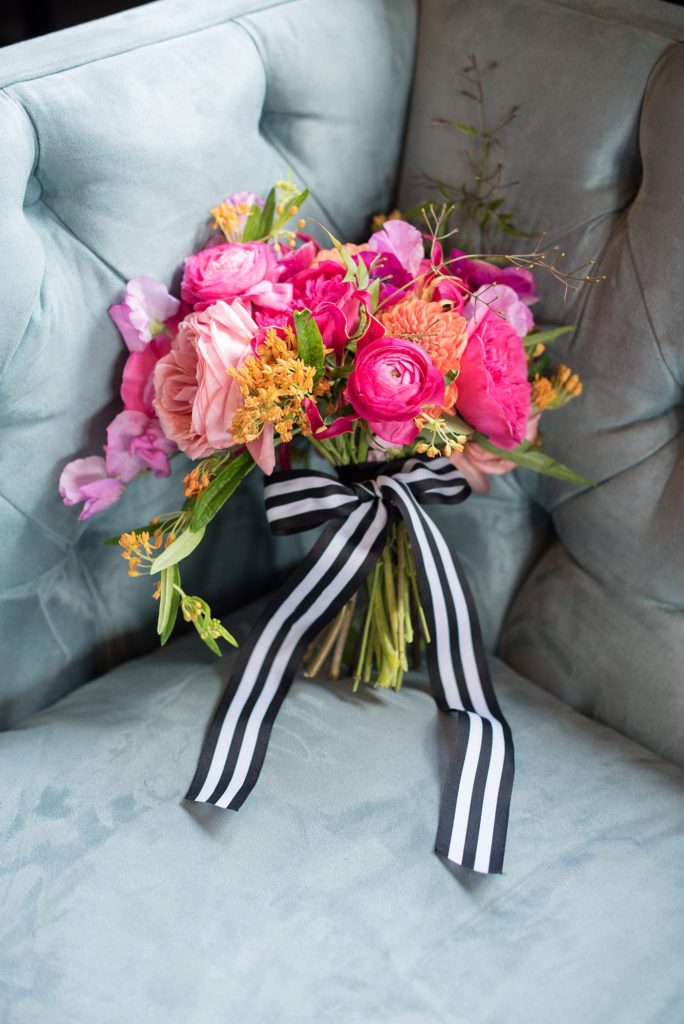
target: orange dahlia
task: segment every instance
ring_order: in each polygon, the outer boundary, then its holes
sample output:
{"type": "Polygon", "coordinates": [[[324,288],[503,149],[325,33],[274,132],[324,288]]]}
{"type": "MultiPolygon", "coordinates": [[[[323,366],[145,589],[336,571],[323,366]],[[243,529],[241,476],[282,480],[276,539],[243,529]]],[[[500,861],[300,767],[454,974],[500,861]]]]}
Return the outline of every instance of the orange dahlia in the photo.
{"type": "MultiPolygon", "coordinates": [[[[405,338],[418,344],[430,354],[433,364],[442,375],[459,370],[461,357],[467,343],[466,330],[466,320],[452,309],[446,308],[439,302],[426,301],[416,298],[409,298],[390,307],[380,314],[379,318],[390,336],[405,338]]],[[[458,396],[457,380],[446,387],[443,409],[449,412],[454,411],[458,396]]]]}

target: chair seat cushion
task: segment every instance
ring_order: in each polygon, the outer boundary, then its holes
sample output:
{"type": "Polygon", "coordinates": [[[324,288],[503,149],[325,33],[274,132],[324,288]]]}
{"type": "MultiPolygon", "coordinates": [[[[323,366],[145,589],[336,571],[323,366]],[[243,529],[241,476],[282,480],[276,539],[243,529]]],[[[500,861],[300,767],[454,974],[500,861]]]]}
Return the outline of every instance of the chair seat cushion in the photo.
{"type": "MultiPolygon", "coordinates": [[[[0,738],[0,774],[3,881],[0,932],[0,1018],[8,1024],[226,1024],[333,1022],[343,1024],[603,1023],[619,1019],[621,1024],[674,1021],[684,993],[680,954],[684,944],[684,773],[634,743],[580,715],[493,659],[494,683],[515,737],[517,768],[504,876],[487,877],[448,867],[432,853],[440,794],[454,723],[438,712],[419,674],[398,695],[371,690],[353,696],[349,682],[296,681],[279,715],[259,784],[239,814],[181,802],[231,658],[215,659],[190,635],[150,656],[130,662],[78,690],[0,738]]],[[[229,625],[244,637],[254,607],[232,617],[229,625]]]]}

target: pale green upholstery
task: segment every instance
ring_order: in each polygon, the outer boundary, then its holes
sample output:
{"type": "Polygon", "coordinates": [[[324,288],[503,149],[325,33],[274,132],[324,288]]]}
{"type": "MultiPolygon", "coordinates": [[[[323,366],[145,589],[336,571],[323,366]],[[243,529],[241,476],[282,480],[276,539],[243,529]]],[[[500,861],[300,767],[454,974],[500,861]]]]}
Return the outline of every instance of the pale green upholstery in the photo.
{"type": "MultiPolygon", "coordinates": [[[[0,1022],[10,1024],[425,1024],[676,1024],[684,1007],[684,634],[681,255],[684,218],[684,11],[658,0],[422,0],[377,0],[162,0],[106,20],[0,51],[0,246],[6,271],[0,278],[0,659],[0,866],[0,1022]],[[432,125],[433,117],[469,120],[453,74],[471,53],[499,64],[487,93],[494,111],[520,104],[518,120],[506,135],[506,171],[530,231],[545,229],[575,263],[595,257],[606,282],[562,301],[562,289],[543,284],[543,318],[579,326],[558,351],[586,378],[583,398],[545,424],[553,451],[598,482],[583,491],[521,473],[495,481],[490,495],[433,513],[467,566],[491,650],[494,684],[515,738],[517,767],[504,876],[484,877],[449,868],[432,853],[452,722],[437,713],[420,673],[396,696],[298,680],[282,708],[258,786],[239,814],[181,802],[231,659],[217,661],[189,634],[156,651],[149,583],[129,580],[106,537],[177,501],[180,464],[169,482],[140,480],[107,514],[83,524],[58,501],[57,480],[64,461],[97,449],[115,404],[123,347],[105,312],[129,276],[147,272],[175,285],[179,259],[203,236],[203,221],[215,199],[239,187],[263,188],[289,170],[314,192],[311,211],[344,237],[362,237],[371,213],[423,197],[422,172],[458,181],[468,139],[432,125]]],[[[256,474],[217,523],[188,573],[189,586],[210,596],[242,638],[256,613],[248,603],[299,557],[307,536],[275,542],[267,530],[256,474]]]]}

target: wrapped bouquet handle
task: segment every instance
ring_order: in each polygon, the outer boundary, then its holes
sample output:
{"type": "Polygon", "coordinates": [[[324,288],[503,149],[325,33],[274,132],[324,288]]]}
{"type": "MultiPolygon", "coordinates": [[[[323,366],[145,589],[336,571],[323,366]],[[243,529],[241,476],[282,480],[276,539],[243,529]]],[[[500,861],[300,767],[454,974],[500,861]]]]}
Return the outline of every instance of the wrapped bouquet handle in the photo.
{"type": "Polygon", "coordinates": [[[291,684],[307,644],[357,592],[381,556],[392,522],[403,521],[409,534],[416,565],[420,595],[433,638],[426,650],[431,690],[439,709],[456,715],[456,736],[443,794],[435,850],[453,862],[487,874],[502,871],[514,767],[513,738],[493,691],[475,606],[462,569],[441,533],[421,506],[438,503],[455,504],[465,499],[471,490],[458,470],[444,457],[426,461],[410,458],[392,463],[347,467],[346,480],[316,471],[293,471],[272,474],[265,487],[266,514],[275,533],[292,533],[328,523],[310,552],[274,597],[237,655],[234,669],[210,725],[187,799],[238,810],[256,784],[264,759],[273,722],[291,684]]]}

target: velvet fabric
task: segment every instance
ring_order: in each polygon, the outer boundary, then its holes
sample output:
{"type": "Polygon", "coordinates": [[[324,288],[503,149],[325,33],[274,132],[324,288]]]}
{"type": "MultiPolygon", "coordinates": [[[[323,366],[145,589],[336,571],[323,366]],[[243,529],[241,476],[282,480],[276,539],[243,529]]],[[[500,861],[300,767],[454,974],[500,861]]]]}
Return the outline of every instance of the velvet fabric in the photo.
{"type": "MultiPolygon", "coordinates": [[[[493,659],[492,676],[515,737],[517,769],[504,876],[487,877],[448,868],[432,852],[453,722],[438,712],[421,676],[413,676],[399,695],[366,690],[354,697],[349,679],[333,684],[298,680],[282,706],[258,786],[239,813],[180,802],[193,773],[205,725],[229,667],[201,651],[190,635],[162,651],[120,667],[5,734],[0,750],[3,911],[0,927],[0,1004],[6,1024],[120,1024],[204,1024],[325,1021],[334,1024],[501,1024],[606,1024],[664,1024],[678,1019],[682,996],[681,951],[684,944],[684,773],[618,733],[587,719],[493,659]]],[[[226,621],[243,639],[255,612],[247,608],[226,621]]]]}
{"type": "Polygon", "coordinates": [[[682,344],[684,300],[679,271],[684,242],[683,136],[684,92],[684,11],[666,3],[515,0],[425,0],[400,190],[401,207],[408,208],[425,195],[430,179],[456,183],[472,175],[467,154],[473,140],[436,119],[477,124],[477,110],[456,74],[474,53],[482,70],[488,118],[496,125],[517,105],[515,121],[501,133],[505,197],[527,239],[498,238],[503,251],[531,252],[537,244],[565,251],[564,268],[584,267],[603,282],[568,292],[548,273],[537,272],[542,320],[577,328],[552,344],[552,357],[570,364],[586,383],[582,397],[541,422],[548,450],[598,485],[584,489],[524,470],[515,483],[495,481],[490,498],[470,500],[453,520],[452,542],[469,553],[498,651],[511,666],[580,709],[684,766],[684,576],[681,553],[684,476],[684,348],[682,344]],[[483,536],[482,524],[497,514],[503,529],[483,536]],[[546,519],[546,529],[531,531],[528,523],[546,519]]]}
{"type": "MultiPolygon", "coordinates": [[[[9,1024],[282,1024],[670,1024],[682,1017],[684,935],[684,575],[681,570],[682,474],[682,125],[684,13],[655,0],[423,0],[416,48],[416,3],[404,0],[162,0],[139,9],[0,52],[0,228],[2,323],[0,330],[0,725],[0,817],[0,1021],[9,1024]],[[202,220],[217,199],[237,188],[262,189],[289,170],[314,192],[310,211],[343,237],[362,237],[370,214],[391,207],[396,173],[403,207],[425,195],[424,172],[455,182],[465,173],[467,138],[432,124],[435,117],[467,121],[473,115],[451,74],[471,55],[499,63],[486,90],[493,117],[518,103],[518,120],[506,133],[505,172],[527,227],[566,249],[570,265],[595,257],[606,281],[561,300],[562,289],[541,278],[543,319],[579,325],[557,349],[587,380],[583,399],[544,423],[552,451],[598,482],[583,490],[521,472],[493,481],[490,494],[433,513],[471,579],[489,649],[494,685],[515,739],[517,769],[504,876],[485,877],[449,868],[432,853],[453,722],[435,710],[423,673],[414,673],[400,695],[298,680],[279,713],[260,782],[239,814],[181,801],[233,655],[214,660],[192,633],[156,651],[149,580],[130,581],[105,538],[177,503],[181,458],[168,481],[136,480],[120,505],[84,525],[58,501],[57,482],[64,461],[97,450],[114,411],[124,348],[105,312],[132,274],[148,273],[175,287],[179,259],[207,235],[202,220]],[[417,53],[408,126],[404,117],[417,53]]],[[[255,473],[233,499],[184,575],[188,589],[208,596],[242,639],[256,612],[246,604],[300,557],[312,535],[274,540],[266,527],[261,482],[255,473]]]]}
{"type": "MultiPolygon", "coordinates": [[[[5,49],[0,56],[0,132],[5,154],[0,175],[0,249],[5,270],[0,279],[0,530],[7,541],[0,552],[0,651],[5,672],[0,697],[0,725],[8,725],[117,663],[154,646],[155,608],[148,581],[133,587],[104,539],[178,506],[179,479],[189,468],[182,456],[174,460],[175,472],[167,481],[137,480],[118,506],[85,525],[57,496],[58,475],[67,460],[102,450],[105,425],[121,407],[116,392],[126,350],[106,308],[120,300],[126,278],[148,273],[177,290],[181,260],[209,235],[209,209],[235,189],[263,191],[288,174],[314,192],[306,212],[345,238],[359,235],[374,212],[387,206],[396,170],[413,62],[416,5],[408,0],[336,3],[331,0],[197,0],[167,0],[76,29],[5,49]]],[[[273,585],[274,570],[298,557],[299,543],[275,544],[267,528],[256,475],[215,529],[211,548],[200,552],[186,578],[188,588],[227,608],[273,585]]]]}

